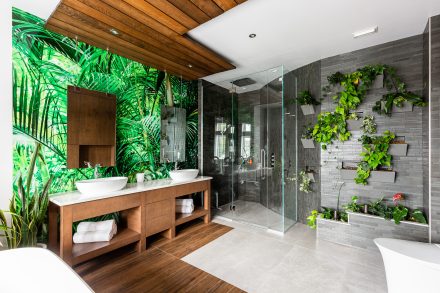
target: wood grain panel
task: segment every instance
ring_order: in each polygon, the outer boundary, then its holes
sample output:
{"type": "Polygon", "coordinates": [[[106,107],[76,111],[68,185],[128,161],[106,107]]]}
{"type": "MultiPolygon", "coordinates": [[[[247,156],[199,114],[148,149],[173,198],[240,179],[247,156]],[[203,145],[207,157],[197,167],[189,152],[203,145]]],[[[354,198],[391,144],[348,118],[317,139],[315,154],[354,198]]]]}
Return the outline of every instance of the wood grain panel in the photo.
{"type": "Polygon", "coordinates": [[[111,52],[190,80],[196,79],[226,70],[235,69],[232,64],[211,50],[194,41],[186,35],[188,31],[238,5],[235,1],[229,0],[109,0],[62,0],[57,8],[46,23],[46,28],[53,31],[103,49],[107,49],[111,52]],[[118,33],[114,34],[110,31],[115,29],[118,33]]]}

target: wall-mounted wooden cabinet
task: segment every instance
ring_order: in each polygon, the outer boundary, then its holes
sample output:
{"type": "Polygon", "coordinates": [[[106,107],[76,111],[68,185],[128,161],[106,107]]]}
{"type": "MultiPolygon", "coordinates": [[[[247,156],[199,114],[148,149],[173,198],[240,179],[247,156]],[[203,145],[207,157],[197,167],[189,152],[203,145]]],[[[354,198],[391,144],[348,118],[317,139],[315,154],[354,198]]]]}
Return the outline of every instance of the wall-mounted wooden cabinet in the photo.
{"type": "Polygon", "coordinates": [[[67,130],[68,134],[67,139],[67,168],[74,168],[84,167],[84,162],[87,161],[94,165],[99,164],[102,166],[114,166],[116,161],[115,157],[116,141],[116,96],[104,93],[71,86],[68,86],[67,130]]]}

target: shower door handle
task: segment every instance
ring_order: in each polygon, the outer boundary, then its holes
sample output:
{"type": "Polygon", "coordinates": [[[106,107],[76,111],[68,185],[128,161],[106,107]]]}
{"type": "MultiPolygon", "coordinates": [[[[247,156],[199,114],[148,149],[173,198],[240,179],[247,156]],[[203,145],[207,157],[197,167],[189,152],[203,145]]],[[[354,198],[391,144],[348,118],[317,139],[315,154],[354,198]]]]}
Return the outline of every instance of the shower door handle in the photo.
{"type": "Polygon", "coordinates": [[[265,179],[267,163],[267,154],[265,150],[266,149],[261,149],[260,152],[261,159],[262,165],[262,175],[263,179],[265,179]]]}

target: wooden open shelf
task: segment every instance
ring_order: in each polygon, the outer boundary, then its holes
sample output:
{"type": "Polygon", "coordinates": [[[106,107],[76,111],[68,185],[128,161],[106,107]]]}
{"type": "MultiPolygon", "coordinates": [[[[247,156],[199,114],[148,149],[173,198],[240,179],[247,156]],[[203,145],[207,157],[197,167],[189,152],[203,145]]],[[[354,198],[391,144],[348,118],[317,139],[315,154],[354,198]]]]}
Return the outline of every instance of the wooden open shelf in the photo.
{"type": "Polygon", "coordinates": [[[194,211],[191,213],[176,213],[176,217],[175,224],[177,226],[183,224],[187,222],[204,216],[208,214],[208,210],[206,210],[200,207],[196,207],[194,211]]]}
{"type": "Polygon", "coordinates": [[[110,241],[106,242],[83,243],[79,244],[73,244],[72,249],[72,262],[74,265],[82,262],[91,258],[104,254],[108,252],[119,248],[139,241],[141,237],[140,233],[138,233],[130,229],[126,228],[118,232],[110,241]]]}

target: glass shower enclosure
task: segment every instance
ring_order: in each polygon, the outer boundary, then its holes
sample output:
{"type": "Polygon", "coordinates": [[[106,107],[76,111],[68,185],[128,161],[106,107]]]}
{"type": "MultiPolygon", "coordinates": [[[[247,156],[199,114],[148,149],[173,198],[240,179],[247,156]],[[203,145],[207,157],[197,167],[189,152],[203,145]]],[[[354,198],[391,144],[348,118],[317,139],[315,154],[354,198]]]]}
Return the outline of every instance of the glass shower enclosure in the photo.
{"type": "MultiPolygon", "coordinates": [[[[279,67],[214,84],[204,83],[202,89],[201,111],[202,115],[202,174],[208,176],[213,176],[213,205],[215,215],[237,221],[244,222],[283,233],[296,222],[296,203],[297,191],[295,177],[297,172],[296,155],[297,138],[296,119],[296,106],[292,104],[290,99],[285,98],[284,84],[285,85],[283,67],[279,67]]],[[[288,82],[295,83],[295,79],[288,82]]]]}

